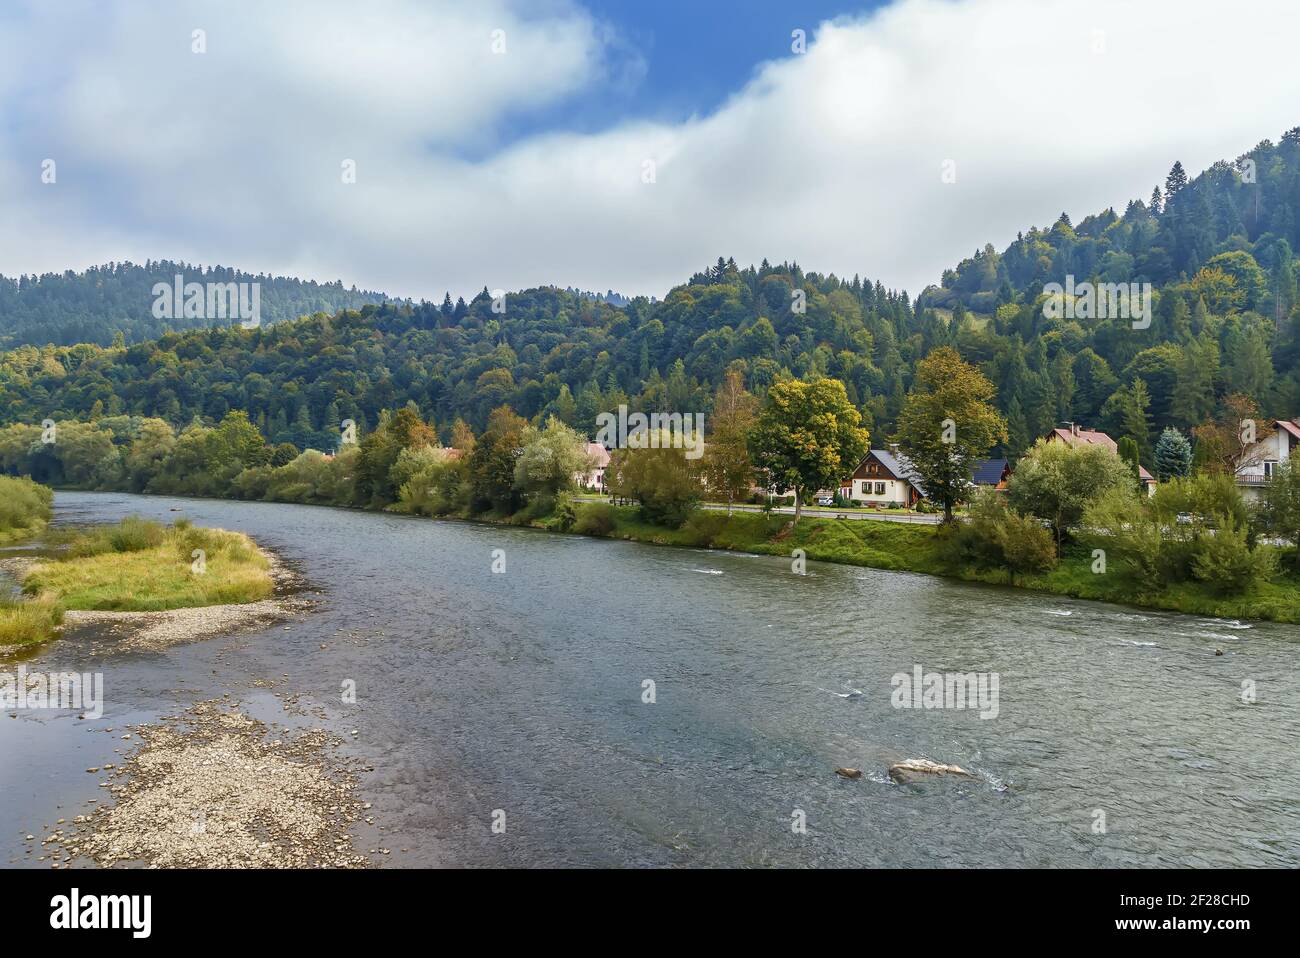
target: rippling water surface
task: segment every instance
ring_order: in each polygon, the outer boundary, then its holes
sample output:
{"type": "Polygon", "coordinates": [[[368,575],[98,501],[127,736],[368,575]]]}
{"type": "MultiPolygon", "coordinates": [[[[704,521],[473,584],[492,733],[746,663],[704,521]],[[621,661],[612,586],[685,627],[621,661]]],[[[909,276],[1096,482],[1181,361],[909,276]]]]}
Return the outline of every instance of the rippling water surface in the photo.
{"type": "Polygon", "coordinates": [[[120,736],[94,732],[174,712],[196,699],[229,693],[264,718],[281,719],[276,697],[253,684],[262,678],[325,709],[330,727],[349,734],[348,750],[375,768],[361,779],[387,848],[408,848],[385,865],[1006,866],[1300,865],[1300,640],[1297,627],[1207,620],[900,574],[809,563],[807,576],[792,575],[788,561],[311,507],[59,492],[55,509],[59,522],[110,521],[133,512],[170,520],[175,506],[197,523],[245,531],[297,566],[323,595],[319,610],[294,624],[148,654],[95,657],[75,639],[54,643],[28,667],[105,672],[109,710],[97,724],[56,713],[0,718],[0,862],[29,863],[22,837],[104,795],[84,769],[110,760],[120,736]],[[998,716],[984,721],[973,711],[894,709],[890,678],[917,665],[928,671],[998,673],[998,716]],[[887,765],[912,756],[958,764],[979,774],[975,780],[891,785],[887,765]],[[340,702],[341,683],[357,682],[357,705],[340,702]],[[491,573],[493,549],[505,550],[506,573],[491,573]],[[494,809],[506,812],[506,834],[490,831],[494,809]],[[833,774],[840,764],[864,770],[856,782],[833,774]],[[790,828],[796,808],[807,815],[806,835],[790,828]],[[655,704],[642,702],[645,681],[654,681],[655,704]],[[1241,701],[1246,680],[1255,685],[1257,702],[1241,701]]]}

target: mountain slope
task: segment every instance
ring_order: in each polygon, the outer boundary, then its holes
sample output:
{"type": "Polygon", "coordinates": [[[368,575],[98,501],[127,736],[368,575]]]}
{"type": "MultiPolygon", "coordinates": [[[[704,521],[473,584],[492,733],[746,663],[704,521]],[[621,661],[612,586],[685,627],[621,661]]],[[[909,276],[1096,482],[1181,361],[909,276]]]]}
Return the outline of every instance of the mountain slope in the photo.
{"type": "Polygon", "coordinates": [[[180,316],[160,320],[153,315],[154,285],[161,282],[171,286],[179,274],[189,283],[260,283],[261,321],[268,324],[323,311],[331,312],[386,300],[380,293],[345,289],[340,282],[322,284],[293,278],[251,274],[224,267],[203,268],[163,260],[143,264],[112,263],[77,273],[71,271],[13,278],[0,275],[0,346],[90,343],[110,345],[119,331],[128,344],[156,338],[169,330],[176,331],[212,325],[229,325],[233,320],[210,320],[180,316]]]}
{"type": "Polygon", "coordinates": [[[486,290],[467,304],[389,303],[257,329],[196,330],[122,348],[76,347],[14,350],[0,357],[0,423],[118,413],[165,418],[177,425],[243,408],[271,441],[330,447],[342,418],[373,427],[381,411],[413,402],[447,437],[457,416],[481,429],[491,408],[506,402],[527,417],[554,415],[588,432],[597,413],[628,402],[647,410],[710,412],[714,390],[730,366],[742,370],[748,388],[760,393],[781,376],[829,375],[843,380],[878,441],[890,434],[917,362],[937,345],[953,345],[993,380],[1013,435],[1003,451],[1014,456],[1059,421],[1072,420],[1136,439],[1145,450],[1166,425],[1186,430],[1221,413],[1234,393],[1249,397],[1266,417],[1300,415],[1300,319],[1296,283],[1300,220],[1300,131],[1292,130],[1276,146],[1266,140],[1231,166],[1221,162],[1189,181],[1178,164],[1152,202],[1133,201],[1121,216],[1112,211],[1022,234],[1000,254],[990,245],[949,272],[914,303],[878,283],[805,272],[796,264],[742,268],[722,258],[656,303],[639,297],[621,306],[550,286],[511,294],[496,309],[486,290]],[[1136,330],[1128,319],[1050,318],[1043,309],[1043,285],[1082,281],[1153,283],[1155,294],[1151,327],[1136,330]]]}

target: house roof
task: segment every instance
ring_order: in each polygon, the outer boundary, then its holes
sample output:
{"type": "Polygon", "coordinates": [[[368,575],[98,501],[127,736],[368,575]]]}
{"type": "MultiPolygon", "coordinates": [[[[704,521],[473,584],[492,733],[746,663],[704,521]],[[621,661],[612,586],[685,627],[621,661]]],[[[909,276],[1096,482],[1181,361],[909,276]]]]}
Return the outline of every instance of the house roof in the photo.
{"type": "Polygon", "coordinates": [[[1300,426],[1292,422],[1285,420],[1277,420],[1276,425],[1290,434],[1295,439],[1300,440],[1300,426]]]}
{"type": "Polygon", "coordinates": [[[585,454],[592,459],[592,468],[602,468],[607,467],[610,461],[610,453],[602,444],[594,442],[587,442],[585,446],[585,454]]]}
{"type": "Polygon", "coordinates": [[[995,486],[1000,482],[1008,464],[1008,459],[988,459],[976,462],[972,481],[977,485],[986,485],[995,486]]]}
{"type": "MultiPolygon", "coordinates": [[[[1080,428],[1075,431],[1065,428],[1056,428],[1048,435],[1049,440],[1054,435],[1070,445],[1087,444],[1093,444],[1103,446],[1113,453],[1118,454],[1118,447],[1116,442],[1105,432],[1080,428]]],[[[1155,483],[1155,479],[1145,468],[1139,465],[1139,475],[1143,482],[1155,483]]]]}
{"type": "Polygon", "coordinates": [[[889,450],[881,449],[873,449],[869,451],[868,457],[873,456],[896,477],[910,482],[922,496],[926,494],[920,479],[915,477],[913,467],[909,460],[901,454],[896,455],[889,450]]]}

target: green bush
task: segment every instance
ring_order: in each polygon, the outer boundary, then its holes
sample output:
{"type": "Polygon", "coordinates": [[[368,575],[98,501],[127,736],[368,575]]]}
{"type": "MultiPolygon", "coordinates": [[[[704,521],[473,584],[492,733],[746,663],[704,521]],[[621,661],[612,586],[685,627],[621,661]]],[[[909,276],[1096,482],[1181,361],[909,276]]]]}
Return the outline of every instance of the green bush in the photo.
{"type": "Polygon", "coordinates": [[[68,551],[69,557],[80,558],[111,552],[122,553],[140,551],[161,545],[166,537],[165,527],[160,522],[133,515],[125,518],[115,525],[96,528],[79,535],[71,542],[68,551]]]}
{"type": "Polygon", "coordinates": [[[1129,575],[1142,592],[1153,593],[1178,584],[1194,581],[1204,583],[1208,591],[1219,596],[1238,595],[1272,578],[1277,568],[1277,552],[1270,546],[1256,546],[1241,496],[1229,478],[1200,476],[1189,479],[1175,479],[1163,485],[1151,500],[1125,492],[1113,492],[1092,503],[1084,517],[1085,538],[1092,546],[1104,550],[1115,569],[1129,575]]]}
{"type": "Polygon", "coordinates": [[[551,531],[566,532],[573,530],[577,517],[575,504],[570,493],[562,492],[555,496],[550,516],[543,521],[543,526],[551,531]]]}
{"type": "Polygon", "coordinates": [[[1276,555],[1270,547],[1250,549],[1246,528],[1227,518],[1214,534],[1199,536],[1191,564],[1192,577],[1206,584],[1211,591],[1221,595],[1239,594],[1248,590],[1253,583],[1269,580],[1276,569],[1276,555]]]}
{"type": "Polygon", "coordinates": [[[602,503],[586,504],[578,510],[576,520],[572,528],[573,532],[584,535],[595,536],[608,536],[613,532],[616,526],[616,513],[612,506],[602,503]]]}
{"type": "Polygon", "coordinates": [[[27,478],[16,478],[0,476],[0,542],[24,533],[36,533],[51,519],[53,494],[49,488],[38,484],[27,478]]]}
{"type": "Polygon", "coordinates": [[[955,523],[951,528],[938,530],[940,553],[950,564],[1005,569],[1014,576],[1046,572],[1055,567],[1057,560],[1054,539],[1042,523],[1032,517],[1019,515],[1008,508],[1004,498],[999,492],[983,491],[972,502],[968,521],[955,523]]]}
{"type": "Polygon", "coordinates": [[[43,599],[17,600],[0,596],[0,646],[19,646],[42,641],[51,637],[63,618],[63,609],[57,603],[43,599]]]}
{"type": "Polygon", "coordinates": [[[556,498],[553,494],[546,492],[538,492],[529,497],[523,508],[511,515],[507,521],[513,525],[529,526],[551,516],[555,508],[556,498]]]}
{"type": "Polygon", "coordinates": [[[1091,548],[1102,550],[1106,557],[1108,573],[1125,575],[1143,591],[1157,591],[1176,577],[1171,560],[1172,551],[1165,539],[1161,523],[1154,517],[1148,504],[1133,490],[1113,488],[1089,505],[1082,522],[1080,538],[1091,548]]]}
{"type": "Polygon", "coordinates": [[[711,548],[715,546],[717,538],[728,526],[729,518],[726,513],[719,511],[698,511],[690,516],[682,527],[685,543],[696,547],[711,548]]]}

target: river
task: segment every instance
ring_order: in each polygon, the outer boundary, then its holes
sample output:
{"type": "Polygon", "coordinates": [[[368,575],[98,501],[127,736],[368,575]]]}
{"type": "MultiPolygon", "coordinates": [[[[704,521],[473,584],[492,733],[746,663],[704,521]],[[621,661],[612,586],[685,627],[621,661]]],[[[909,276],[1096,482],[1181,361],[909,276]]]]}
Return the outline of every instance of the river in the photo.
{"type": "Polygon", "coordinates": [[[55,522],[112,521],[131,513],[240,530],[281,554],[322,595],[318,608],[296,622],[151,653],[93,655],[75,638],[49,643],[27,668],[104,673],[107,706],[98,723],[57,711],[0,716],[0,863],[36,866],[23,837],[105,795],[85,768],[111,762],[121,736],[91,733],[173,714],[195,700],[229,694],[260,718],[286,720],[266,681],[324,711],[324,725],[346,737],[345,753],[369,767],[359,785],[382,833],[360,836],[359,846],[398,848],[383,866],[1295,866],[1300,864],[1300,628],[1160,613],[914,575],[813,563],[799,576],[784,559],[554,535],[528,530],[303,506],[60,491],[55,522]],[[923,672],[997,673],[996,717],[971,709],[895,709],[891,676],[923,672]],[[891,762],[919,757],[961,765],[977,777],[894,785],[885,773],[891,762]],[[857,781],[835,775],[836,765],[863,769],[857,781]],[[340,689],[355,681],[356,704],[344,704],[340,689]],[[504,811],[505,833],[491,829],[496,810],[504,811]],[[1243,701],[1243,683],[1253,683],[1254,701],[1243,701]]]}

